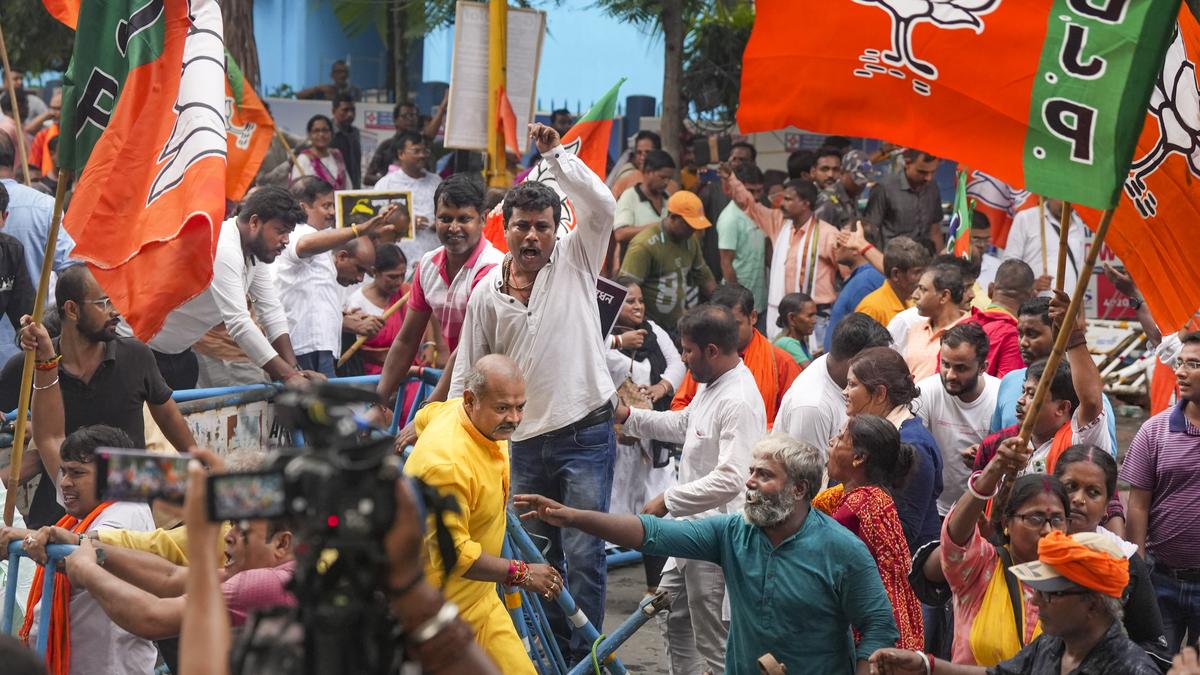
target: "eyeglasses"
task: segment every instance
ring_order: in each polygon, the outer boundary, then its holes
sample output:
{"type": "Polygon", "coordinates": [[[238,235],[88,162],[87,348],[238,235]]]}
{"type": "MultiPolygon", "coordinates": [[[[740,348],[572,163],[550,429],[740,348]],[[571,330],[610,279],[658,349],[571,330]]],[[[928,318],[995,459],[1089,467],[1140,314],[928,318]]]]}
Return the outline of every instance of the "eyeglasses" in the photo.
{"type": "Polygon", "coordinates": [[[1192,360],[1180,360],[1176,366],[1176,370],[1191,371],[1195,371],[1200,370],[1200,361],[1196,360],[1192,360]]]}
{"type": "Polygon", "coordinates": [[[105,312],[113,311],[114,305],[109,297],[105,296],[94,300],[84,301],[84,304],[90,304],[96,306],[105,312]]]}
{"type": "Polygon", "coordinates": [[[1029,514],[1014,514],[1014,518],[1020,519],[1027,525],[1039,529],[1049,522],[1053,528],[1058,529],[1062,527],[1066,522],[1066,517],[1058,515],[1050,516],[1040,513],[1031,513],[1029,514]]]}
{"type": "Polygon", "coordinates": [[[1035,589],[1035,592],[1039,594],[1046,599],[1048,603],[1052,602],[1056,599],[1069,596],[1073,596],[1084,595],[1091,592],[1091,591],[1079,589],[1073,590],[1050,591],[1046,591],[1035,589]]]}

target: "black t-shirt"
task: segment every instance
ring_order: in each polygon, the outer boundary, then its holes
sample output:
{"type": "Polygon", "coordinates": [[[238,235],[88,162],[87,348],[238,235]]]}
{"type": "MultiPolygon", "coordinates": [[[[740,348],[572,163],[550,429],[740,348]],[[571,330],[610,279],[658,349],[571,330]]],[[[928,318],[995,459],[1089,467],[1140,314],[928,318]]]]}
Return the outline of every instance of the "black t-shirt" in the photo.
{"type": "MultiPolygon", "coordinates": [[[[144,344],[134,338],[117,338],[107,343],[105,356],[87,384],[70,374],[60,365],[59,374],[65,417],[65,432],[69,434],[81,427],[102,424],[122,429],[131,437],[136,448],[145,446],[143,404],[159,405],[166,402],[173,393],[161,376],[151,350],[144,344]]],[[[27,523],[32,528],[53,524],[63,515],[62,507],[57,503],[54,484],[50,476],[43,469],[41,482],[34,496],[27,523]]],[[[19,354],[10,359],[0,374],[0,382],[12,382],[11,374],[14,368],[18,387],[23,355],[19,354]]],[[[5,391],[2,396],[11,396],[14,408],[18,393],[5,391]]]]}

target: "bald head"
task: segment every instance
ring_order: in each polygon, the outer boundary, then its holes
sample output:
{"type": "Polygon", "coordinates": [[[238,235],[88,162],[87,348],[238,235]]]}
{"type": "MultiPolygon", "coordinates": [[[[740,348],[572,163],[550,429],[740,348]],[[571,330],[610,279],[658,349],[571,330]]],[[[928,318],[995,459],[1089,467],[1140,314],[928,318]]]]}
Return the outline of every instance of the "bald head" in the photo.
{"type": "Polygon", "coordinates": [[[463,406],[477,431],[493,441],[508,440],[521,421],[525,404],[525,379],[517,364],[508,356],[501,354],[490,354],[478,360],[464,378],[463,406]]]}

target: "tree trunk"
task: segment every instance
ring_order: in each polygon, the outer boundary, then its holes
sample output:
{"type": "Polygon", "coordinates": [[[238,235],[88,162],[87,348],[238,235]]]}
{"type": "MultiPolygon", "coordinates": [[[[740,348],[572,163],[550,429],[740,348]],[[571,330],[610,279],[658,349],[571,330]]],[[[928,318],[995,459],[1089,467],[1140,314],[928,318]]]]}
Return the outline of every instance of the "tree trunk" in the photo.
{"type": "Polygon", "coordinates": [[[225,45],[240,67],[247,82],[251,83],[256,91],[260,89],[260,69],[254,32],[253,11],[253,0],[224,0],[221,4],[223,22],[225,45]]]}
{"type": "Polygon", "coordinates": [[[681,140],[684,114],[682,98],[684,24],[682,13],[683,0],[662,0],[662,11],[661,20],[664,32],[664,73],[661,124],[661,135],[664,149],[678,162],[681,156],[681,140]]]}

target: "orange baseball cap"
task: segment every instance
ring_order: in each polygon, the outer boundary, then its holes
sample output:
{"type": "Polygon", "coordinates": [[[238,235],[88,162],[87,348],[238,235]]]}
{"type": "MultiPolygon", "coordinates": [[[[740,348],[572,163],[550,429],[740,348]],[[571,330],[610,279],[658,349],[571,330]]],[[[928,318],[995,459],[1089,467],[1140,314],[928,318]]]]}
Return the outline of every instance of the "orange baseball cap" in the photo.
{"type": "Polygon", "coordinates": [[[706,218],[700,198],[695,193],[685,190],[679,190],[669,197],[667,204],[667,210],[671,213],[682,217],[693,229],[700,230],[712,227],[712,223],[706,218]]]}

